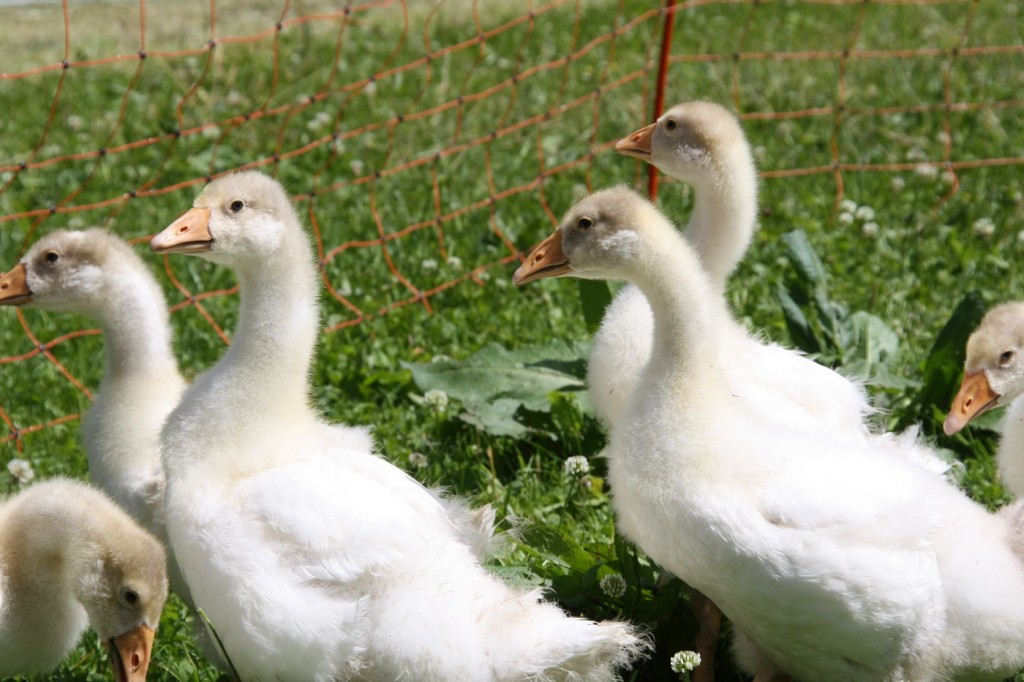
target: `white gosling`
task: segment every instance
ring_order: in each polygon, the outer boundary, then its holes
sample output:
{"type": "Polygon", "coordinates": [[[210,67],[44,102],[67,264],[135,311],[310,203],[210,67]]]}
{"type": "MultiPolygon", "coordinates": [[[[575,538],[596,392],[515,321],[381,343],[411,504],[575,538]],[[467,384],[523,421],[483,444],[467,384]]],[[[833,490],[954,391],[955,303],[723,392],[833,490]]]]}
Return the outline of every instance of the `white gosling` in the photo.
{"type": "Polygon", "coordinates": [[[69,480],[57,479],[35,484],[0,504],[0,676],[44,674],[61,663],[90,624],[108,647],[116,682],[142,682],[146,679],[156,629],[167,594],[164,549],[158,540],[135,524],[130,517],[102,493],[86,485],[69,480]]]}
{"type": "Polygon", "coordinates": [[[653,559],[711,598],[745,636],[737,653],[742,667],[765,678],[782,671],[800,680],[897,680],[1000,679],[1024,668],[1024,513],[992,515],[948,483],[905,458],[879,452],[869,443],[839,439],[816,429],[807,432],[783,426],[734,402],[735,385],[725,366],[736,359],[723,341],[733,324],[723,300],[701,266],[699,256],[652,204],[626,188],[613,188],[584,199],[569,211],[555,233],[532,253],[513,278],[521,284],[547,276],[632,280],[649,300],[655,317],[654,346],[637,395],[608,446],[609,479],[620,528],[653,559]]]}
{"type": "MultiPolygon", "coordinates": [[[[725,108],[712,102],[696,101],[676,105],[656,121],[617,142],[616,151],[649,162],[671,177],[694,187],[694,207],[684,236],[698,256],[716,296],[724,296],[726,282],[748,248],[757,225],[757,174],[747,140],[737,118],[725,108]]],[[[867,433],[862,419],[872,410],[862,386],[790,349],[753,340],[742,326],[729,320],[735,354],[727,369],[744,380],[737,398],[783,422],[795,427],[842,433],[856,440],[867,433]]],[[[610,431],[623,415],[652,350],[654,321],[648,301],[633,284],[625,284],[608,308],[593,342],[588,363],[588,389],[598,416],[610,431]]]]}
{"type": "Polygon", "coordinates": [[[635,657],[646,645],[627,624],[570,618],[554,605],[541,602],[539,592],[513,589],[485,571],[461,527],[467,521],[430,490],[375,454],[364,430],[325,424],[310,406],[308,376],[318,332],[318,278],[307,237],[281,184],[258,172],[241,172],[211,182],[187,212],[150,243],[155,251],[194,253],[233,269],[239,278],[241,305],[238,328],[228,351],[211,370],[197,378],[167,422],[162,435],[169,535],[197,604],[205,610],[243,680],[614,680],[615,669],[635,657]]]}
{"type": "MultiPolygon", "coordinates": [[[[94,228],[83,231],[58,230],[39,239],[12,270],[0,277],[0,305],[22,305],[89,316],[101,322],[105,343],[105,372],[92,407],[83,418],[82,429],[91,478],[139,523],[166,543],[163,514],[164,478],[159,452],[159,430],[185,390],[185,382],[179,372],[173,352],[167,305],[163,292],[148,267],[127,243],[103,229],[94,228]]],[[[171,588],[188,603],[189,597],[172,558],[168,553],[171,588]]]]}
{"type": "Polygon", "coordinates": [[[964,377],[944,424],[945,434],[951,435],[961,430],[973,419],[994,407],[1009,405],[1003,424],[1003,431],[997,454],[997,466],[1004,486],[1017,497],[1024,497],[1024,400],[1019,399],[1024,393],[1024,302],[1010,302],[999,305],[988,312],[977,329],[970,337],[967,345],[964,377]]]}

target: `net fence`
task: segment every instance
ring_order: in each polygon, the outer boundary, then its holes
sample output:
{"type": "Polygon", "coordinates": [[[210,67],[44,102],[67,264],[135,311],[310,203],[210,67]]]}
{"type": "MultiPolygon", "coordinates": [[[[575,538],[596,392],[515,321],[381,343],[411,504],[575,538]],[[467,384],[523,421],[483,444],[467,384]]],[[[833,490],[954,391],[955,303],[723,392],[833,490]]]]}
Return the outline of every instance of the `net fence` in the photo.
{"type": "MultiPolygon", "coordinates": [[[[936,183],[935,207],[958,195],[965,172],[1024,165],[1024,149],[1011,133],[1024,123],[1024,52],[1016,3],[974,0],[692,0],[660,5],[632,0],[521,2],[382,0],[343,3],[314,0],[64,3],[0,7],[4,52],[0,91],[0,270],[11,268],[34,240],[52,229],[101,225],[135,243],[143,242],[187,208],[203,183],[237,168],[260,168],[284,181],[313,235],[324,280],[325,335],[359,334],[367,322],[406,308],[428,316],[445,305],[445,292],[463,287],[495,287],[580,192],[615,182],[643,182],[647,170],[611,151],[614,142],[678,100],[704,98],[724,102],[741,116],[753,142],[767,193],[780,182],[825,182],[833,213],[853,183],[865,193],[880,182],[936,183]]],[[[102,375],[94,357],[102,333],[89,321],[18,311],[5,316],[0,365],[0,434],[11,457],[32,448],[32,435],[79,419],[102,375]],[[68,410],[60,394],[75,393],[80,410],[68,410]]],[[[229,275],[198,267],[192,259],[168,258],[157,271],[164,277],[181,346],[212,337],[229,344],[237,292],[229,275]]]]}

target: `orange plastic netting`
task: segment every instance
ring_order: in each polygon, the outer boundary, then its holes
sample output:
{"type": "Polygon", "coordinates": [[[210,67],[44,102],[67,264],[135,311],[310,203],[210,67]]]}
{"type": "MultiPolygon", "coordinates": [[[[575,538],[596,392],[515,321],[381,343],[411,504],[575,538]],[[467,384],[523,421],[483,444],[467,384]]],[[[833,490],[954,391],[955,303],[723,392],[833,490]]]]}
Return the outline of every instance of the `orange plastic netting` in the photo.
{"type": "MultiPolygon", "coordinates": [[[[987,116],[993,133],[1024,118],[1024,100],[1012,94],[1021,84],[992,84],[1007,67],[1024,74],[1024,46],[1006,3],[971,0],[810,0],[780,3],[757,0],[693,0],[661,5],[633,0],[522,2],[379,0],[351,3],[217,0],[188,10],[175,3],[63,4],[0,9],[7,47],[0,88],[8,115],[0,142],[0,268],[9,268],[38,236],[57,227],[103,225],[138,243],[183,211],[205,181],[237,168],[263,168],[284,180],[314,234],[328,295],[325,334],[334,334],[412,304],[428,315],[440,293],[456,287],[487,286],[491,271],[503,277],[539,232],[525,231],[524,203],[552,223],[574,189],[622,179],[604,160],[616,140],[677,100],[704,97],[724,102],[740,114],[765,149],[760,162],[765,180],[819,176],[833,180],[837,207],[851,174],[936,171],[948,177],[940,203],[958,192],[960,173],[974,168],[1024,165],[1021,147],[1000,153],[957,134],[962,116],[987,116]],[[883,157],[859,142],[863,137],[900,127],[909,117],[938,131],[926,141],[894,139],[883,157]],[[815,153],[787,154],[797,126],[820,141],[815,153]],[[353,262],[371,274],[358,286],[344,276],[353,262]],[[828,26],[827,32],[795,25],[797,14],[828,26]],[[483,229],[489,234],[471,250],[466,233],[483,229]],[[912,27],[901,32],[880,29],[896,24],[912,27]]],[[[236,294],[228,280],[197,281],[187,266],[167,262],[164,273],[179,295],[172,300],[174,315],[193,313],[227,342],[225,318],[215,304],[236,294]]],[[[100,333],[93,327],[43,335],[18,311],[25,346],[0,350],[0,369],[45,358],[84,396],[92,396],[74,368],[63,365],[54,349],[100,333]]],[[[10,384],[0,376],[0,435],[20,450],[26,434],[79,418],[79,414],[14,411],[10,384]]]]}

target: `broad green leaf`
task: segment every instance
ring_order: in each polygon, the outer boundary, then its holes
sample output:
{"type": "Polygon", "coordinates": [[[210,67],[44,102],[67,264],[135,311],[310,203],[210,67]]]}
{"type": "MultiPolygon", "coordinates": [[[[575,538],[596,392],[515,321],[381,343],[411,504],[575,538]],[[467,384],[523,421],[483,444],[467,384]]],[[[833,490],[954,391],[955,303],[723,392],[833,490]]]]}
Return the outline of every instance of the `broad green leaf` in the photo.
{"type": "MultiPolygon", "coordinates": [[[[978,291],[970,291],[963,298],[937,336],[923,368],[924,385],[915,403],[918,407],[917,414],[913,417],[929,420],[936,406],[943,413],[947,411],[959,387],[965,357],[967,340],[980,323],[987,307],[978,291]]],[[[925,421],[926,432],[933,433],[938,432],[938,422],[925,421]]]]}
{"type": "Polygon", "coordinates": [[[418,388],[422,391],[438,389],[462,402],[465,411],[458,417],[484,431],[497,435],[523,437],[533,430],[515,417],[521,409],[533,412],[551,413],[550,393],[568,391],[583,391],[585,369],[582,346],[554,340],[542,344],[511,350],[496,344],[489,344],[464,361],[447,360],[404,365],[409,369],[418,388]]]}
{"type": "Polygon", "coordinates": [[[782,239],[787,248],[786,252],[789,259],[795,267],[800,278],[808,284],[808,291],[827,285],[827,275],[823,264],[810,242],[805,232],[801,228],[782,235],[782,239]]]}
{"type": "Polygon", "coordinates": [[[515,414],[523,402],[507,398],[499,398],[490,402],[464,401],[465,410],[459,414],[459,419],[482,431],[495,435],[522,438],[528,436],[532,430],[515,420],[515,414]]]}
{"type": "Polygon", "coordinates": [[[807,353],[813,354],[821,352],[821,344],[804,312],[785,288],[780,285],[776,291],[782,308],[785,322],[793,343],[800,349],[807,353]]]}
{"type": "Polygon", "coordinates": [[[887,359],[895,356],[899,348],[899,337],[879,317],[863,311],[856,311],[843,322],[847,348],[844,357],[848,364],[857,361],[861,362],[870,374],[874,367],[881,364],[887,359]]]}

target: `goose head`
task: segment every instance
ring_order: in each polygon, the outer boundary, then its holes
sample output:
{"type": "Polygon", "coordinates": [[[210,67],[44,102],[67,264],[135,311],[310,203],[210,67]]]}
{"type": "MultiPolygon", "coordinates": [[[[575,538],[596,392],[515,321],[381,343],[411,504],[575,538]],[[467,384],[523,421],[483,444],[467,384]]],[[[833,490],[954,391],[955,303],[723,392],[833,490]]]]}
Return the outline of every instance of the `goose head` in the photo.
{"type": "Polygon", "coordinates": [[[156,630],[167,595],[165,552],[159,542],[139,529],[133,528],[131,533],[125,533],[123,537],[107,539],[108,550],[83,571],[78,588],[78,595],[100,640],[107,644],[116,682],[142,682],[146,677],[156,630]]]}
{"type": "Polygon", "coordinates": [[[658,209],[634,191],[624,186],[618,186],[597,192],[583,199],[569,210],[553,234],[535,248],[513,275],[513,282],[519,286],[544,277],[572,276],[588,279],[630,279],[635,267],[643,234],[657,225],[667,222],[658,209]]]}
{"type": "Polygon", "coordinates": [[[82,231],[58,230],[43,237],[34,244],[14,268],[0,277],[0,305],[21,305],[30,304],[36,307],[90,315],[98,314],[107,299],[111,286],[116,286],[107,275],[106,265],[121,258],[130,248],[120,239],[98,228],[82,231]]]}
{"type": "Polygon", "coordinates": [[[1009,403],[1024,393],[1024,303],[1005,303],[994,308],[986,314],[978,328],[970,337],[967,346],[964,378],[943,425],[946,435],[956,434],[973,419],[992,408],[1009,403]]]}
{"type": "Polygon", "coordinates": [[[679,104],[673,107],[655,122],[616,142],[615,150],[622,154],[641,159],[652,164],[671,177],[692,184],[698,184],[737,159],[752,165],[748,144],[736,117],[721,105],[703,100],[679,104]]]}
{"type": "Polygon", "coordinates": [[[166,556],[163,546],[155,537],[137,525],[129,515],[98,490],[77,482],[56,478],[33,485],[5,503],[3,532],[5,571],[20,577],[13,581],[16,589],[32,594],[54,589],[67,594],[49,594],[54,599],[74,599],[82,606],[93,629],[108,647],[116,681],[143,682],[148,669],[155,632],[167,595],[166,556]]]}
{"type": "Polygon", "coordinates": [[[150,241],[150,248],[156,253],[179,253],[196,254],[208,260],[232,267],[253,261],[261,261],[278,251],[292,226],[298,225],[298,219],[286,193],[277,181],[258,171],[243,171],[218,178],[206,186],[194,202],[193,207],[150,241]]]}

